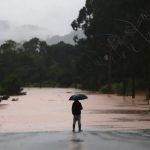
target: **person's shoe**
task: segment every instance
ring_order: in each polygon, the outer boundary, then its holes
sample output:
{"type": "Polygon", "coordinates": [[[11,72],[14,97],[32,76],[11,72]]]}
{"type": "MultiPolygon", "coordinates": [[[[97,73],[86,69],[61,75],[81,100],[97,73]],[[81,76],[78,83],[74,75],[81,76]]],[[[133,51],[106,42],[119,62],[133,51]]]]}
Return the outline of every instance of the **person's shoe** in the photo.
{"type": "Polygon", "coordinates": [[[75,132],[75,125],[73,123],[73,130],[71,131],[75,132]]]}
{"type": "Polygon", "coordinates": [[[81,125],[79,125],[79,132],[82,132],[81,127],[81,125]]]}

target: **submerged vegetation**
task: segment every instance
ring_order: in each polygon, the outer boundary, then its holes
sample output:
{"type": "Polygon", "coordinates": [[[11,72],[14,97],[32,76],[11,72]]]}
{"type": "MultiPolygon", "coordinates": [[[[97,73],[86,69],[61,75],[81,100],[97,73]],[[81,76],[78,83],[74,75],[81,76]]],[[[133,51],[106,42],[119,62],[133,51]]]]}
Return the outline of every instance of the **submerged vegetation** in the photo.
{"type": "Polygon", "coordinates": [[[36,86],[40,87],[45,86],[56,87],[76,87],[91,90],[101,90],[103,92],[113,92],[126,95],[131,94],[134,99],[135,95],[135,89],[147,89],[150,98],[150,10],[150,2],[147,0],[115,0],[117,1],[109,0],[86,0],[85,6],[80,10],[79,15],[72,23],[71,25],[74,30],[83,30],[86,36],[86,39],[78,39],[77,35],[74,38],[76,45],[65,44],[64,41],[54,45],[47,45],[47,43],[37,38],[32,39],[23,43],[16,43],[15,41],[9,40],[0,46],[0,66],[1,70],[0,79],[0,93],[17,94],[21,92],[23,86],[36,86]],[[15,80],[11,78],[15,76],[15,80]],[[12,88],[14,86],[17,88],[12,88]]]}
{"type": "Polygon", "coordinates": [[[114,0],[86,0],[85,6],[80,10],[79,15],[71,24],[74,30],[82,29],[87,37],[86,39],[80,39],[76,42],[80,48],[81,57],[80,58],[79,65],[80,79],[84,88],[97,89],[101,89],[106,92],[113,92],[116,88],[116,86],[112,86],[117,84],[117,92],[119,89],[119,93],[123,93],[124,95],[131,94],[134,99],[135,95],[135,89],[147,89],[150,98],[150,0],[114,0]]]}
{"type": "Polygon", "coordinates": [[[0,46],[0,66],[1,70],[0,79],[0,95],[6,94],[10,95],[19,94],[21,93],[22,89],[21,87],[28,86],[32,86],[41,87],[45,86],[50,87],[64,87],[75,86],[78,81],[78,77],[76,71],[76,62],[79,56],[79,49],[74,46],[61,42],[55,45],[48,46],[45,41],[40,41],[37,37],[23,43],[16,43],[15,41],[9,40],[0,46]]]}

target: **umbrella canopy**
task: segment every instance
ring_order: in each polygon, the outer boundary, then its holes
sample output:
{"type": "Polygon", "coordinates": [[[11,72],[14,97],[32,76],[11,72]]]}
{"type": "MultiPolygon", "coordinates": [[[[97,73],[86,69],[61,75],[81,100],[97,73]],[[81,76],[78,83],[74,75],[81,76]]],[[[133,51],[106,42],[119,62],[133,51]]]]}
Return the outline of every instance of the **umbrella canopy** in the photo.
{"type": "Polygon", "coordinates": [[[74,94],[76,95],[72,95],[69,99],[70,100],[75,100],[73,101],[78,100],[83,100],[88,98],[86,95],[82,94],[74,94]]]}

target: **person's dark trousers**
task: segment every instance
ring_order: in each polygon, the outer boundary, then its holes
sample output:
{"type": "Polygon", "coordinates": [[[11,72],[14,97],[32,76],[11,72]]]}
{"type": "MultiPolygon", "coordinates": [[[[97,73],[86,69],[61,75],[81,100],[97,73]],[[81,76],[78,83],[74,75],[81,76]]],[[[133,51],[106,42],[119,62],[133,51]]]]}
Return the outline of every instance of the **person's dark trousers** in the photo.
{"type": "Polygon", "coordinates": [[[73,131],[74,133],[75,129],[76,122],[78,122],[78,126],[79,132],[83,131],[81,129],[81,115],[74,115],[73,120],[73,131]]]}

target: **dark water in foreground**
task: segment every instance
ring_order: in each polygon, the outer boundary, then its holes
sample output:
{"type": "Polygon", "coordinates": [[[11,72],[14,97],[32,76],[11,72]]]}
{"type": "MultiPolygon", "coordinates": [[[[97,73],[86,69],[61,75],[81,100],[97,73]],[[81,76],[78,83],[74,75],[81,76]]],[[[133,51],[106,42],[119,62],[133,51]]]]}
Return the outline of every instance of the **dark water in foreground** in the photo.
{"type": "Polygon", "coordinates": [[[55,88],[25,88],[27,95],[15,97],[11,97],[8,101],[3,101],[0,105],[0,132],[5,132],[28,131],[44,131],[55,130],[59,131],[66,130],[71,130],[72,126],[72,118],[71,109],[72,101],[68,100],[71,95],[78,93],[82,93],[87,94],[88,98],[87,100],[81,101],[84,108],[82,112],[82,125],[84,129],[108,130],[119,129],[150,129],[150,115],[149,110],[148,112],[149,107],[145,101],[143,101],[143,96],[138,96],[133,104],[131,98],[127,97],[125,99],[119,96],[111,95],[106,95],[88,92],[89,91],[83,91],[75,89],[55,88]],[[12,98],[18,98],[18,101],[11,101],[12,98]]]}

